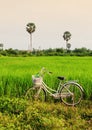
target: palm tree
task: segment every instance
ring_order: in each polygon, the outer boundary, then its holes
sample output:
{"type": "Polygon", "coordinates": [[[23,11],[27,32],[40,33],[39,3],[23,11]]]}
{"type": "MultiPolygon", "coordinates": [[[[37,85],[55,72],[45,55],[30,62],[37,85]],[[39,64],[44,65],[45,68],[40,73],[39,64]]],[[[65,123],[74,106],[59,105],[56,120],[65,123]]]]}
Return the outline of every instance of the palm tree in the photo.
{"type": "Polygon", "coordinates": [[[4,46],[1,42],[0,45],[0,49],[4,50],[3,49],[3,45],[4,46]]]}
{"type": "Polygon", "coordinates": [[[28,48],[28,51],[31,52],[32,50],[32,34],[35,30],[36,27],[34,23],[28,23],[26,26],[26,30],[30,35],[30,44],[28,48]]]}
{"type": "Polygon", "coordinates": [[[71,46],[70,42],[69,44],[68,42],[67,45],[68,50],[70,50],[71,46]]]}
{"type": "Polygon", "coordinates": [[[71,39],[71,33],[69,31],[64,32],[63,37],[66,42],[66,49],[71,47],[71,46],[70,44],[68,44],[68,41],[71,39]],[[70,45],[70,46],[69,46],[70,45]]]}

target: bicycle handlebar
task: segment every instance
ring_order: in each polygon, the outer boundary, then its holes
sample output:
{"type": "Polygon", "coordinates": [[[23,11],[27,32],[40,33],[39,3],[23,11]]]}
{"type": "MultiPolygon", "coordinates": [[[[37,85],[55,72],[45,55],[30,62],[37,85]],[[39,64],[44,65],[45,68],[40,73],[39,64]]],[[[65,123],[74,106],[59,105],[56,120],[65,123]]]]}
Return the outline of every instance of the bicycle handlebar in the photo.
{"type": "Polygon", "coordinates": [[[44,67],[43,66],[39,73],[40,76],[43,77],[45,73],[51,74],[53,73],[49,71],[44,67]]]}

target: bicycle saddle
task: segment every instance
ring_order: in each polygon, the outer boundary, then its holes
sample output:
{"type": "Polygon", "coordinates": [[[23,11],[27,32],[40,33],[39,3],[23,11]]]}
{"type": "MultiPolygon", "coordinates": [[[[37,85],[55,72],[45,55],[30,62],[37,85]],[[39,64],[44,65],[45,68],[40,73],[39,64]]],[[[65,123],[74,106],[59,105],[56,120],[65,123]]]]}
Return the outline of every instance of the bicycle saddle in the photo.
{"type": "Polygon", "coordinates": [[[65,80],[65,77],[61,76],[56,77],[60,80],[65,80]]]}

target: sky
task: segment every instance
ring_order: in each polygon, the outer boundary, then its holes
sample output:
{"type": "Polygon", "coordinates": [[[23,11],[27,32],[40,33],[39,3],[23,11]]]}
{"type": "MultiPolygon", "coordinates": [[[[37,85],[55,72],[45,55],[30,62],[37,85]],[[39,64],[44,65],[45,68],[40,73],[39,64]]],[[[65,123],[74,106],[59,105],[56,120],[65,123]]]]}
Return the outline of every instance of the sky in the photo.
{"type": "Polygon", "coordinates": [[[63,34],[65,31],[69,31],[72,35],[71,40],[68,42],[71,43],[71,49],[85,47],[89,49],[92,49],[92,0],[0,0],[0,43],[4,43],[4,49],[12,48],[14,49],[27,50],[30,43],[30,36],[28,32],[26,31],[26,27],[27,23],[35,23],[36,27],[35,31],[32,35],[32,48],[38,49],[59,48],[65,48],[66,46],[65,42],[63,38],[63,34]]]}

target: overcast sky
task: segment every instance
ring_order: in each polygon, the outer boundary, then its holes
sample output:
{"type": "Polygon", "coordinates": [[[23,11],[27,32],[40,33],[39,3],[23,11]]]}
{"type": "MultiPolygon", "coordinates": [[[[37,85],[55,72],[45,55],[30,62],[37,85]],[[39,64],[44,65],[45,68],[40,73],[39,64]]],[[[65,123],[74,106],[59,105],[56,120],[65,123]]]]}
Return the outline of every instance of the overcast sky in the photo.
{"type": "Polygon", "coordinates": [[[4,43],[4,48],[23,49],[23,50],[28,49],[28,45],[30,41],[28,32],[26,30],[26,24],[30,22],[31,22],[35,23],[36,27],[36,29],[32,36],[33,36],[33,48],[39,48],[43,49],[48,48],[57,48],[61,47],[65,48],[65,41],[64,41],[62,36],[65,31],[70,31],[72,35],[71,39],[69,42],[71,43],[72,49],[77,48],[85,47],[89,49],[92,49],[92,0],[0,0],[0,43],[4,43]]]}

